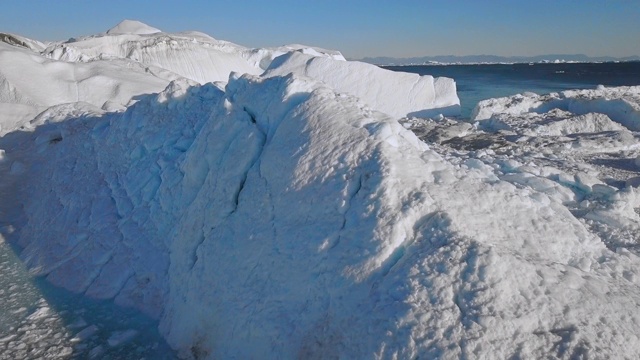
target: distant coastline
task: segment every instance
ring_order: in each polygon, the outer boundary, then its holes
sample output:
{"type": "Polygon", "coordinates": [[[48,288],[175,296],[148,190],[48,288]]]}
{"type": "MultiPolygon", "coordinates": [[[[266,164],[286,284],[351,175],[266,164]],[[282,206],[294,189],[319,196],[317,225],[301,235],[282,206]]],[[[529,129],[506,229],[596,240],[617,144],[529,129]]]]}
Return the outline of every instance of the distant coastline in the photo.
{"type": "Polygon", "coordinates": [[[621,58],[609,57],[591,57],[581,54],[574,55],[560,54],[549,54],[530,57],[519,56],[515,57],[508,57],[488,55],[480,55],[458,56],[450,55],[404,58],[382,57],[367,57],[360,59],[350,59],[369,63],[380,66],[421,66],[426,65],[431,66],[444,65],[442,66],[457,65],[487,65],[502,64],[506,65],[519,64],[548,64],[577,63],[600,63],[633,62],[640,61],[640,56],[633,56],[621,58]]]}
{"type": "MultiPolygon", "coordinates": [[[[528,62],[488,62],[466,63],[459,62],[455,63],[441,63],[437,62],[421,63],[395,64],[379,64],[371,63],[371,64],[382,67],[426,66],[463,66],[486,65],[509,65],[528,64],[532,65],[551,64],[594,64],[613,63],[617,63],[640,62],[640,60],[617,60],[615,61],[550,61],[528,62]]],[[[356,61],[362,61],[361,59],[356,61]]]]}
{"type": "Polygon", "coordinates": [[[493,98],[500,98],[528,92],[541,95],[575,89],[596,89],[599,84],[606,87],[635,86],[640,85],[640,61],[625,61],[627,62],[567,63],[549,63],[487,64],[464,65],[460,64],[449,66],[441,65],[421,65],[379,66],[388,70],[427,75],[453,78],[456,83],[457,92],[461,105],[461,118],[469,118],[476,104],[483,100],[493,98]]]}

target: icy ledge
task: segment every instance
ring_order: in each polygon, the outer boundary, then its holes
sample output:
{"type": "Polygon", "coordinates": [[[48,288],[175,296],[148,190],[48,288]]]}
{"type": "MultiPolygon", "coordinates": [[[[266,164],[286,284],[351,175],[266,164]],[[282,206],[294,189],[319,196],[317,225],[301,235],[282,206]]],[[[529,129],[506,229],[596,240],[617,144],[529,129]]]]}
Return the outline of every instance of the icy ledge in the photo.
{"type": "MultiPolygon", "coordinates": [[[[123,113],[83,118],[37,127],[32,140],[12,138],[23,146],[29,177],[24,177],[26,226],[20,234],[26,263],[57,284],[142,309],[161,318],[161,330],[169,343],[188,358],[329,358],[573,357],[635,357],[640,351],[637,305],[640,300],[639,257],[624,249],[613,252],[555,196],[496,177],[492,168],[475,158],[459,164],[440,156],[394,119],[363,104],[358,98],[337,92],[319,81],[296,75],[262,77],[234,75],[223,92],[212,85],[192,86],[186,81],[174,82],[160,95],[146,97],[123,113]]],[[[21,150],[15,150],[8,159],[14,162],[21,150]]]]}

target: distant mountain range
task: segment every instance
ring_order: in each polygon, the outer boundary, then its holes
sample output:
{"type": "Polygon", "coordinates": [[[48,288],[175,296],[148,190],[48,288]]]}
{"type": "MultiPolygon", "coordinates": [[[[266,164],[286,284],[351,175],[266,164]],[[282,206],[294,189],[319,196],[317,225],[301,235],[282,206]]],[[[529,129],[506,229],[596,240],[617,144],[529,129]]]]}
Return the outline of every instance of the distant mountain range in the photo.
{"type": "Polygon", "coordinates": [[[514,56],[510,57],[491,55],[470,55],[466,56],[444,55],[404,58],[382,57],[367,57],[358,60],[365,62],[378,65],[408,65],[431,64],[465,64],[488,63],[503,63],[556,62],[600,62],[623,61],[640,61],[640,56],[633,56],[620,58],[612,57],[592,57],[582,54],[547,54],[549,55],[529,56],[514,56]]]}

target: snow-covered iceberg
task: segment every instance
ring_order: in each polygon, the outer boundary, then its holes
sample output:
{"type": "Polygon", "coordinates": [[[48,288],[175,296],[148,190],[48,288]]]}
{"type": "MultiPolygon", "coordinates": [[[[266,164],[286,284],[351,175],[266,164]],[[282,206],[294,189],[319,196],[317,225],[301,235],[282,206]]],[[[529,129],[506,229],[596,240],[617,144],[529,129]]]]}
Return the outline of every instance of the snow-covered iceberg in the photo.
{"type": "Polygon", "coordinates": [[[515,96],[481,101],[474,109],[471,116],[471,120],[482,120],[489,119],[494,114],[506,114],[517,115],[529,113],[544,113],[553,109],[559,109],[582,115],[589,113],[598,113],[605,114],[613,120],[634,131],[640,131],[640,90],[638,86],[609,88],[601,86],[596,89],[582,90],[571,90],[545,95],[538,95],[534,93],[527,93],[515,96]]]}
{"type": "Polygon", "coordinates": [[[301,45],[289,45],[273,48],[250,49],[227,41],[218,40],[200,32],[192,31],[177,33],[165,33],[160,30],[136,21],[125,20],[103,34],[82,37],[64,42],[52,44],[41,52],[48,58],[70,62],[89,62],[97,60],[126,59],[144,65],[148,71],[166,78],[167,71],[200,83],[219,81],[226,81],[231,72],[259,74],[268,67],[273,58],[290,51],[300,51],[317,56],[324,56],[340,60],[346,60],[339,52],[301,45]]]}
{"type": "Polygon", "coordinates": [[[447,78],[434,78],[430,76],[420,76],[416,74],[392,72],[370,64],[359,62],[341,62],[330,58],[307,55],[300,52],[291,52],[275,59],[265,73],[265,76],[281,76],[291,73],[301,74],[322,81],[338,91],[357,96],[365,102],[373,106],[378,110],[396,117],[412,116],[427,117],[441,114],[451,116],[460,115],[460,103],[456,93],[456,86],[454,80],[447,78]]]}
{"type": "MultiPolygon", "coordinates": [[[[543,100],[519,112],[509,107],[517,97],[480,104],[475,125],[438,116],[434,120],[415,117],[432,110],[439,115],[458,106],[454,81],[392,73],[363,64],[348,62],[329,52],[296,51],[276,57],[270,49],[268,70],[262,74],[263,62],[234,52],[228,70],[240,58],[254,70],[233,69],[223,82],[199,84],[180,67],[190,62],[142,73],[164,82],[162,92],[149,87],[149,94],[136,94],[117,111],[101,105],[114,98],[97,92],[91,101],[58,100],[44,88],[38,106],[47,106],[21,131],[10,125],[1,139],[2,159],[3,213],[20,211],[14,223],[0,231],[22,249],[21,257],[30,270],[67,289],[137,308],[160,320],[160,331],[183,358],[523,358],[636,357],[639,353],[637,309],[640,299],[638,245],[640,197],[632,180],[639,151],[635,130],[612,113],[575,112],[569,107],[541,107],[543,100]],[[622,154],[632,160],[624,171],[607,165],[599,172],[593,155],[622,154]],[[19,201],[21,208],[5,206],[19,201]]],[[[29,53],[36,60],[11,63],[76,69],[151,65],[112,50],[107,57],[104,43],[151,42],[153,49],[163,37],[178,38],[129,21],[108,34],[50,46],[45,55],[85,54],[60,61],[29,53]]],[[[32,105],[25,97],[6,97],[2,109],[32,105]]],[[[597,90],[633,94],[637,88],[597,90]]],[[[636,97],[624,95],[624,104],[637,105],[636,97]]],[[[580,101],[599,101],[595,92],[580,101]]]]}
{"type": "Polygon", "coordinates": [[[246,73],[259,74],[262,70],[253,66],[243,58],[242,53],[248,49],[229,42],[216,40],[205,34],[194,32],[188,32],[173,34],[165,33],[140,23],[123,22],[103,34],[72,39],[66,42],[52,44],[42,52],[48,58],[69,62],[91,62],[98,60],[124,59],[144,66],[149,72],[165,78],[174,74],[201,83],[216,81],[226,81],[230,72],[235,71],[246,73]]]}
{"type": "Polygon", "coordinates": [[[51,106],[82,101],[107,111],[120,110],[139,95],[159,92],[172,81],[184,78],[203,84],[210,82],[226,82],[232,72],[258,75],[269,69],[270,76],[283,75],[293,72],[325,81],[337,89],[359,97],[369,105],[395,116],[413,115],[430,116],[439,114],[452,115],[459,114],[459,102],[456,92],[455,83],[452,79],[391,72],[368,64],[346,61],[340,52],[296,44],[270,48],[251,49],[227,41],[217,40],[205,34],[193,31],[178,33],[167,33],[137,21],[125,20],[105,33],[46,44],[12,34],[0,34],[0,106],[6,116],[3,127],[9,129],[25,126],[34,116],[51,106]],[[296,61],[315,59],[312,65],[304,69],[291,64],[296,61]],[[271,66],[272,61],[278,56],[280,67],[271,66]],[[339,78],[330,74],[350,74],[339,78]]]}
{"type": "Polygon", "coordinates": [[[107,61],[96,61],[89,64],[58,61],[48,59],[31,50],[0,42],[0,108],[3,118],[0,127],[0,134],[22,127],[27,127],[38,114],[49,108],[63,104],[82,102],[99,109],[110,110],[122,109],[137,95],[159,92],[167,86],[169,80],[157,77],[150,73],[142,65],[119,60],[107,61]]]}

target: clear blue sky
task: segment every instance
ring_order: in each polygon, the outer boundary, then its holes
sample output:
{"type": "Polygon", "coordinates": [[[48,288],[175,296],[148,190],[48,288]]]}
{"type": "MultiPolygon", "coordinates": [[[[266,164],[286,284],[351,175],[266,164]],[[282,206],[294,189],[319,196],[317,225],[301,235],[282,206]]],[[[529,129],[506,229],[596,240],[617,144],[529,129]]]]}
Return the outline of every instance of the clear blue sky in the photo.
{"type": "Polygon", "coordinates": [[[6,0],[1,2],[0,31],[10,32],[41,40],[65,40],[71,37],[103,32],[124,19],[139,20],[167,32],[198,30],[217,38],[252,47],[299,43],[340,50],[348,57],[383,56],[404,57],[434,55],[526,55],[583,53],[592,56],[621,56],[640,55],[640,0],[560,0],[556,1],[484,0],[297,0],[258,1],[254,0],[201,0],[197,1],[159,0],[6,0]]]}

